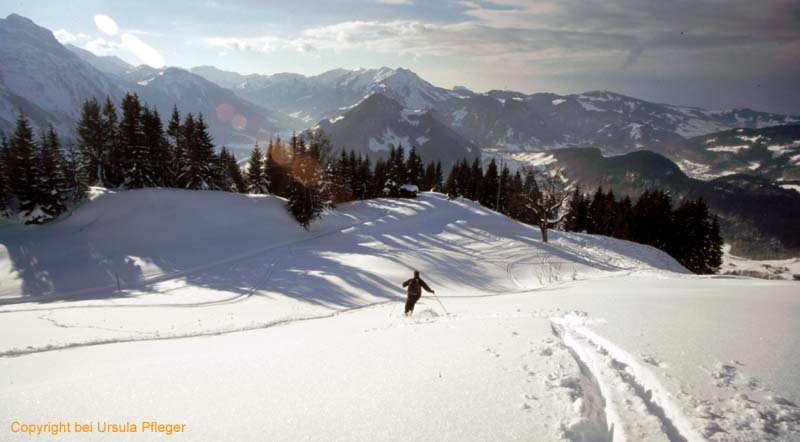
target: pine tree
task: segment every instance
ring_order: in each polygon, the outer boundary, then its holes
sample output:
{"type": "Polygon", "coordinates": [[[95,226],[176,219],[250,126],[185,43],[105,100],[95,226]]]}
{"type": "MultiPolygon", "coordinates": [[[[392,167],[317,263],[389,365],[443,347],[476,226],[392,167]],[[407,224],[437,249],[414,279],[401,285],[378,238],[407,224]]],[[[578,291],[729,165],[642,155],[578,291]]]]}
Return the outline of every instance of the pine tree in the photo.
{"type": "Polygon", "coordinates": [[[15,131],[9,143],[10,158],[9,169],[9,186],[13,197],[16,203],[16,209],[21,220],[26,223],[37,222],[39,214],[35,212],[38,203],[37,199],[39,190],[38,181],[38,174],[36,160],[36,151],[31,127],[26,117],[21,112],[17,119],[15,131]]]}
{"type": "Polygon", "coordinates": [[[358,165],[356,172],[356,198],[363,200],[369,197],[369,189],[372,178],[372,174],[369,157],[363,156],[359,153],[358,160],[357,159],[358,165]]]}
{"type": "Polygon", "coordinates": [[[264,172],[264,165],[265,163],[263,155],[258,143],[256,143],[252,151],[248,164],[248,168],[246,177],[247,189],[248,193],[255,194],[267,194],[269,191],[269,183],[268,178],[264,172]]]}
{"type": "Polygon", "coordinates": [[[499,181],[497,165],[494,159],[492,159],[482,180],[479,200],[480,204],[493,210],[496,210],[499,181]]]}
{"type": "Polygon", "coordinates": [[[311,155],[306,154],[303,141],[293,136],[292,145],[293,159],[291,181],[288,188],[288,196],[287,207],[289,211],[304,228],[308,229],[312,221],[320,216],[325,207],[325,203],[323,200],[324,172],[318,159],[311,155]]]}
{"type": "Polygon", "coordinates": [[[722,264],[722,258],[723,254],[722,250],[723,244],[723,238],[721,238],[719,220],[716,214],[711,217],[711,226],[708,235],[705,253],[705,266],[706,273],[718,273],[722,264]]]}
{"type": "Polygon", "coordinates": [[[427,165],[427,166],[423,175],[423,178],[420,185],[421,189],[425,191],[430,191],[434,190],[435,186],[436,175],[435,168],[435,164],[432,162],[427,165]]]}
{"type": "Polygon", "coordinates": [[[185,165],[186,157],[184,136],[184,130],[181,121],[180,114],[176,105],[174,105],[170,120],[167,127],[166,133],[170,149],[170,154],[171,162],[169,170],[170,174],[170,182],[172,186],[181,188],[185,187],[185,183],[181,181],[181,176],[185,165]]]}
{"type": "Polygon", "coordinates": [[[517,171],[512,178],[509,190],[508,203],[508,215],[514,219],[522,221],[526,211],[525,202],[523,198],[521,197],[523,193],[523,182],[522,177],[519,171],[517,171]]]}
{"type": "MultiPolygon", "coordinates": [[[[462,167],[462,191],[465,197],[474,201],[480,201],[485,190],[486,183],[484,180],[484,173],[478,157],[473,160],[471,167],[467,168],[467,162],[465,158],[462,167]]],[[[494,172],[496,177],[497,172],[495,163],[495,168],[494,172]]],[[[496,187],[491,188],[496,191],[496,187]]],[[[494,164],[494,160],[492,160],[492,164],[494,164]]]]}
{"type": "Polygon", "coordinates": [[[406,178],[403,184],[411,184],[417,186],[421,185],[424,174],[423,165],[421,159],[417,153],[416,147],[412,145],[407,159],[405,165],[405,172],[406,178]]]}
{"type": "Polygon", "coordinates": [[[41,136],[37,161],[38,165],[37,202],[43,215],[36,221],[43,222],[57,217],[66,211],[66,204],[68,196],[68,189],[64,171],[65,167],[65,161],[62,153],[60,141],[51,125],[47,132],[41,136]]]}
{"type": "Polygon", "coordinates": [[[510,171],[506,165],[504,165],[500,176],[498,197],[497,198],[497,210],[501,213],[508,215],[509,213],[509,199],[511,191],[511,178],[510,171]]]}
{"type": "Polygon", "coordinates": [[[126,177],[126,172],[125,168],[128,163],[128,155],[127,146],[124,145],[119,128],[119,121],[116,108],[108,96],[102,110],[102,128],[104,151],[106,158],[106,186],[113,187],[117,187],[123,185],[126,177]]]}
{"type": "Polygon", "coordinates": [[[150,113],[148,108],[143,109],[137,95],[128,93],[123,99],[121,104],[122,116],[119,126],[120,141],[126,153],[124,168],[124,183],[127,188],[135,189],[155,186],[155,173],[151,168],[152,164],[149,151],[145,144],[143,128],[143,113],[150,113]]]}
{"type": "Polygon", "coordinates": [[[96,99],[93,97],[83,103],[81,114],[77,127],[78,138],[84,164],[83,169],[86,175],[86,180],[90,185],[107,186],[107,175],[108,157],[105,128],[100,106],[96,99]]]}
{"type": "Polygon", "coordinates": [[[9,158],[10,158],[8,142],[4,132],[0,129],[0,216],[5,216],[9,214],[9,205],[11,198],[11,191],[9,183],[9,158]]]}
{"type": "Polygon", "coordinates": [[[143,143],[148,153],[150,163],[149,168],[153,174],[153,184],[157,186],[162,186],[167,187],[174,186],[174,176],[172,168],[172,153],[164,131],[160,115],[156,109],[149,110],[145,105],[142,120],[143,143]]]}
{"type": "Polygon", "coordinates": [[[445,187],[445,192],[449,199],[454,199],[460,196],[460,177],[459,177],[461,169],[459,163],[454,163],[449,174],[445,187]]]}
{"type": "Polygon", "coordinates": [[[441,161],[437,161],[435,169],[435,177],[433,190],[437,192],[443,192],[444,188],[444,181],[443,170],[442,166],[441,161]]]}
{"type": "Polygon", "coordinates": [[[589,201],[583,193],[579,184],[574,189],[568,205],[564,229],[568,231],[582,232],[587,230],[588,226],[588,221],[589,201]]]}
{"type": "Polygon", "coordinates": [[[267,156],[265,169],[270,185],[270,193],[283,197],[287,196],[287,189],[290,178],[289,174],[291,162],[289,151],[279,136],[274,143],[270,142],[267,151],[267,156]]]}
{"type": "Polygon", "coordinates": [[[376,198],[384,196],[385,185],[388,178],[388,167],[385,161],[381,159],[378,159],[375,165],[370,187],[370,198],[376,198]]]}
{"type": "Polygon", "coordinates": [[[67,202],[73,204],[82,201],[86,196],[88,191],[88,187],[84,178],[85,176],[82,170],[82,160],[80,152],[76,145],[70,142],[67,145],[65,152],[65,179],[68,191],[67,202]]]}
{"type": "Polygon", "coordinates": [[[216,180],[218,163],[211,137],[208,132],[208,128],[201,113],[196,120],[191,114],[187,114],[183,127],[183,135],[187,148],[187,157],[181,177],[181,181],[185,182],[185,188],[197,190],[218,190],[216,180]]]}
{"type": "Polygon", "coordinates": [[[221,174],[219,178],[217,184],[220,190],[231,192],[246,192],[247,188],[244,177],[233,154],[228,151],[226,147],[223,146],[219,155],[219,161],[220,165],[219,170],[221,174]]]}

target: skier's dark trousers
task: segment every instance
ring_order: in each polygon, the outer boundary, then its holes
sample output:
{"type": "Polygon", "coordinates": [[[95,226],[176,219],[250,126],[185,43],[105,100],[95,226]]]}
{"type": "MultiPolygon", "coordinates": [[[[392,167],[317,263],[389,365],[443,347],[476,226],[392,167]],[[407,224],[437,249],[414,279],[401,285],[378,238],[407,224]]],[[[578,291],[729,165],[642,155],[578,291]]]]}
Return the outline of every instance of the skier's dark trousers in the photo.
{"type": "Polygon", "coordinates": [[[405,315],[410,316],[413,312],[414,307],[416,303],[421,297],[421,292],[423,288],[430,293],[435,293],[419,276],[419,272],[414,270],[414,277],[406,281],[402,285],[403,287],[407,287],[407,300],[405,306],[405,315]]]}

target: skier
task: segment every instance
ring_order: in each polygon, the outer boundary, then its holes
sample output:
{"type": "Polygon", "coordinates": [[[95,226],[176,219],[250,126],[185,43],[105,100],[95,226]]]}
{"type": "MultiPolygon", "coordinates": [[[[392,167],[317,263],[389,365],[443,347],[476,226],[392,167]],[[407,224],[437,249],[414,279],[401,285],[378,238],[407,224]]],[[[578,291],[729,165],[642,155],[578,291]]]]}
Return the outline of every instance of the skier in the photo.
{"type": "Polygon", "coordinates": [[[413,310],[416,303],[421,297],[421,291],[423,288],[430,293],[435,293],[419,276],[419,271],[414,270],[413,278],[406,281],[402,284],[403,287],[407,287],[407,300],[405,306],[405,315],[410,316],[413,314],[413,310]]]}

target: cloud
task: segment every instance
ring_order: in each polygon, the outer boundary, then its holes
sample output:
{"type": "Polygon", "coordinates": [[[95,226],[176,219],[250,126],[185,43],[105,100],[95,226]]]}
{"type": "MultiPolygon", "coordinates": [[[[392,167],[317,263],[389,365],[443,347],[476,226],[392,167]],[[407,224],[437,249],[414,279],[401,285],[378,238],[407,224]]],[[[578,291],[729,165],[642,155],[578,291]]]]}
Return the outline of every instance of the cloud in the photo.
{"type": "Polygon", "coordinates": [[[100,14],[94,15],[94,20],[95,24],[99,30],[107,35],[112,36],[116,35],[119,30],[117,23],[110,17],[106,15],[100,14]]]}
{"type": "Polygon", "coordinates": [[[165,60],[157,50],[133,34],[126,33],[121,35],[121,46],[135,55],[142,62],[155,68],[162,68],[165,64],[165,60]]]}
{"type": "Polygon", "coordinates": [[[91,40],[84,45],[85,49],[99,56],[105,56],[113,54],[116,51],[121,48],[121,44],[105,40],[104,38],[98,36],[98,38],[91,40]]]}
{"type": "Polygon", "coordinates": [[[414,0],[373,0],[377,3],[391,5],[401,5],[405,6],[407,5],[409,6],[414,4],[414,0]]]}
{"type": "Polygon", "coordinates": [[[78,40],[77,36],[69,32],[64,29],[59,29],[53,32],[54,36],[60,43],[65,44],[74,42],[78,40]]]}
{"type": "Polygon", "coordinates": [[[100,37],[87,42],[83,47],[98,56],[106,56],[116,54],[122,51],[126,51],[136,57],[142,63],[158,68],[165,66],[165,61],[161,54],[153,47],[143,41],[138,37],[129,33],[123,33],[120,37],[120,41],[110,41],[100,37]]]}
{"type": "Polygon", "coordinates": [[[415,57],[449,57],[462,64],[482,65],[482,69],[515,70],[529,74],[584,72],[617,72],[621,70],[680,75],[717,72],[753,75],[754,70],[800,72],[800,59],[792,55],[800,52],[800,29],[796,25],[800,10],[795,0],[766,0],[757,4],[747,0],[706,0],[608,0],[588,2],[584,0],[457,0],[451,3],[461,8],[461,14],[453,14],[457,21],[437,22],[424,19],[384,20],[355,20],[305,28],[288,35],[267,35],[240,37],[223,36],[205,39],[207,45],[228,50],[270,53],[283,50],[306,51],[359,52],[361,56],[377,53],[415,57]]]}

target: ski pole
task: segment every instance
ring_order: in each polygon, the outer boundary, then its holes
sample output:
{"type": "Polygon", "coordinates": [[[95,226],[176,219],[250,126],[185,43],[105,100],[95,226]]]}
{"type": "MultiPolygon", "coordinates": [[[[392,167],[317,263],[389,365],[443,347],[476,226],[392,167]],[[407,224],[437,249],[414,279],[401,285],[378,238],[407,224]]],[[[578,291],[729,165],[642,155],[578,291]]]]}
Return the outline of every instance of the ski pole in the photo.
{"type": "Polygon", "coordinates": [[[438,296],[434,293],[432,293],[439,303],[443,309],[446,314],[449,315],[449,313],[443,304],[438,296]]]}

